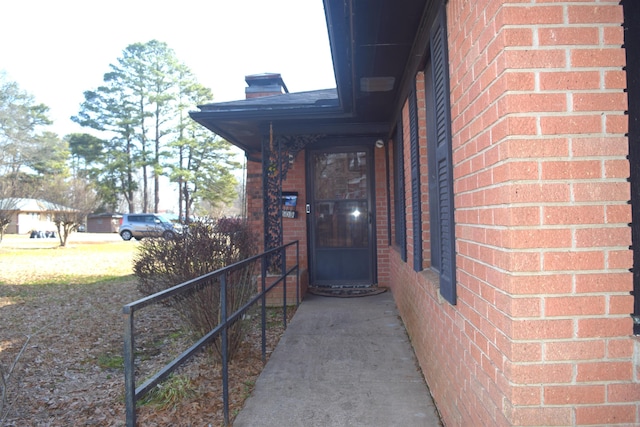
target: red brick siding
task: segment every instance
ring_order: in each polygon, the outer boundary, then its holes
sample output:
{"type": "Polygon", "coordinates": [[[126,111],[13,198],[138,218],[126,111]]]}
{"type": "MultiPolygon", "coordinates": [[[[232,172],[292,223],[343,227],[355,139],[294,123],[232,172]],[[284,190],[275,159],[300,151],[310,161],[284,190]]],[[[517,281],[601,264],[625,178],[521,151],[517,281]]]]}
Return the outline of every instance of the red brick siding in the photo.
{"type": "MultiPolygon", "coordinates": [[[[305,206],[306,202],[305,169],[304,154],[299,154],[291,166],[283,183],[282,191],[298,191],[298,197],[296,209],[298,213],[297,218],[283,218],[283,243],[288,243],[297,240],[299,241],[299,263],[301,275],[301,297],[305,294],[308,284],[307,238],[305,206]]],[[[262,177],[262,163],[247,161],[247,206],[248,218],[252,227],[260,238],[259,252],[263,252],[264,244],[264,223],[262,177]]],[[[282,304],[282,286],[278,286],[271,291],[267,299],[270,304],[282,304]]],[[[289,279],[287,285],[287,301],[291,304],[295,302],[295,279],[289,279]]],[[[296,262],[294,249],[290,249],[287,253],[287,265],[292,266],[296,262]]]]}
{"type": "Polygon", "coordinates": [[[307,261],[307,241],[306,224],[307,220],[305,212],[306,197],[305,172],[304,154],[300,153],[295,159],[288,172],[282,188],[283,192],[297,192],[298,196],[296,209],[297,213],[297,218],[283,218],[283,239],[284,243],[296,240],[300,240],[300,252],[301,262],[306,269],[307,261]]]}
{"type": "MultiPolygon", "coordinates": [[[[298,239],[299,243],[300,291],[300,298],[304,298],[308,285],[308,264],[307,231],[306,233],[307,220],[305,211],[306,197],[305,174],[305,164],[303,152],[296,156],[293,164],[291,164],[282,186],[282,192],[297,192],[298,196],[296,209],[297,213],[297,218],[283,218],[283,243],[286,244],[298,239]]],[[[268,293],[268,304],[273,305],[277,305],[282,304],[283,298],[283,287],[281,283],[268,293]]],[[[291,277],[287,279],[287,304],[294,304],[296,300],[295,277],[291,277]]],[[[287,251],[287,263],[288,269],[296,263],[295,249],[292,248],[287,251]]],[[[264,235],[264,231],[260,234],[264,235]]]]}
{"type": "Polygon", "coordinates": [[[246,196],[247,210],[247,214],[248,220],[252,228],[259,238],[259,243],[258,252],[262,252],[264,248],[264,224],[263,201],[262,172],[262,163],[258,162],[247,160],[246,196]]]}
{"type": "Polygon", "coordinates": [[[413,266],[414,240],[413,224],[415,220],[413,216],[410,208],[413,202],[411,183],[411,163],[410,159],[411,145],[409,111],[408,101],[406,101],[403,107],[402,113],[403,139],[404,167],[404,180],[405,184],[404,188],[405,194],[406,217],[405,221],[407,260],[413,266]]]}
{"type": "MultiPolygon", "coordinates": [[[[421,178],[420,185],[420,194],[425,195],[429,195],[427,146],[426,144],[427,132],[425,94],[425,87],[424,72],[418,72],[416,79],[416,91],[418,118],[419,154],[419,161],[421,178]]],[[[423,197],[420,204],[421,208],[421,224],[422,246],[422,268],[429,268],[431,265],[431,251],[429,197],[423,197]]],[[[408,138],[406,144],[409,145],[408,138]]]]}
{"type": "Polygon", "coordinates": [[[387,197],[389,189],[387,183],[387,161],[385,155],[386,147],[374,148],[375,176],[375,196],[376,224],[377,277],[379,286],[388,287],[390,279],[389,262],[389,256],[390,246],[388,228],[388,220],[387,197]]]}
{"type": "MultiPolygon", "coordinates": [[[[286,305],[295,305],[298,301],[302,301],[308,288],[308,275],[305,269],[305,271],[301,273],[299,281],[299,293],[296,295],[296,278],[295,273],[287,276],[286,283],[286,305]]],[[[284,287],[281,282],[267,293],[266,302],[267,306],[281,307],[285,299],[284,292],[284,287]]],[[[267,276],[265,283],[265,287],[272,285],[278,277],[272,276],[267,276]]],[[[262,284],[259,277],[258,286],[261,289],[262,284]]]]}
{"type": "MultiPolygon", "coordinates": [[[[413,247],[410,185],[406,190],[408,263],[401,262],[397,251],[390,251],[391,285],[423,371],[446,425],[640,425],[639,343],[631,337],[630,218],[626,128],[622,38],[622,10],[617,1],[529,2],[451,0],[447,3],[456,220],[458,305],[451,306],[439,297],[434,273],[413,273],[411,257],[413,247]]],[[[407,107],[403,111],[404,134],[409,136],[407,107]]],[[[404,181],[410,183],[409,161],[405,161],[404,181]]],[[[405,159],[409,159],[409,145],[405,137],[405,159]]]]}

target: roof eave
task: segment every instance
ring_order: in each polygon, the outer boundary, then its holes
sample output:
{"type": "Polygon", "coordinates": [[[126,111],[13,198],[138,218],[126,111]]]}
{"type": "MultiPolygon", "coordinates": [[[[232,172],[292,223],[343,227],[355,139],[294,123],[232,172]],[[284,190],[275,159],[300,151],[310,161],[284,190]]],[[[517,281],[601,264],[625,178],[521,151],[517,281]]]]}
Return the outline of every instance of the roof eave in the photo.
{"type": "Polygon", "coordinates": [[[344,14],[338,10],[340,4],[344,7],[348,3],[342,1],[334,2],[338,5],[333,5],[332,0],[323,0],[329,41],[334,73],[338,94],[339,104],[343,111],[351,113],[353,110],[353,80],[352,59],[349,53],[353,51],[350,43],[351,37],[344,36],[350,34],[351,29],[340,25],[345,21],[342,19],[336,19],[344,14]],[[345,41],[349,42],[345,46],[345,41]]]}

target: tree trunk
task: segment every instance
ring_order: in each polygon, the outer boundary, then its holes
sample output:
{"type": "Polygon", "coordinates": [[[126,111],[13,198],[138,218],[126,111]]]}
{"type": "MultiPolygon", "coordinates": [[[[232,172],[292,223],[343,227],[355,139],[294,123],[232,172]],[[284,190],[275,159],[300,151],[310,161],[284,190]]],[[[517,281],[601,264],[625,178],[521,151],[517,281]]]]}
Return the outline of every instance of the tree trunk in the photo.
{"type": "Polygon", "coordinates": [[[186,182],[184,182],[184,191],[185,211],[185,222],[189,223],[190,215],[190,204],[189,191],[187,185],[189,184],[186,182]]]}
{"type": "Polygon", "coordinates": [[[134,197],[133,186],[133,170],[132,147],[132,143],[129,137],[127,141],[126,149],[127,149],[127,179],[125,191],[125,195],[128,205],[129,213],[134,213],[135,211],[134,197]]]}

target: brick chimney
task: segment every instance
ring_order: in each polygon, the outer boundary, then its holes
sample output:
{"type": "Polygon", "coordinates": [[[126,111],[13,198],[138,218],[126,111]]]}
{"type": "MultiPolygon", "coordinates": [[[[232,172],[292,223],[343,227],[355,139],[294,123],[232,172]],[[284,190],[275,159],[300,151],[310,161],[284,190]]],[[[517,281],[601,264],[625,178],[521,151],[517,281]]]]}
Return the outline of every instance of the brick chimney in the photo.
{"type": "Polygon", "coordinates": [[[289,92],[280,74],[278,73],[262,73],[245,76],[245,80],[248,85],[245,90],[246,99],[277,95],[289,92]]]}

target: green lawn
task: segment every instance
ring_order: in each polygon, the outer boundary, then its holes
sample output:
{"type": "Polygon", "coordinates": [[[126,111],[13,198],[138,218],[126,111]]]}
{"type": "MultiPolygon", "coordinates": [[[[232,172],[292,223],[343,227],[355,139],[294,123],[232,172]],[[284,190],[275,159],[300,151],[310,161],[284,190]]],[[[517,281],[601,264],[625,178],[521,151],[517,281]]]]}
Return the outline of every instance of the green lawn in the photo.
{"type": "Polygon", "coordinates": [[[29,239],[25,236],[7,235],[0,244],[0,284],[9,285],[68,284],[84,284],[121,278],[132,274],[132,260],[136,252],[137,243],[117,240],[111,235],[104,237],[104,241],[99,240],[101,236],[93,239],[82,236],[85,241],[71,239],[67,247],[59,247],[58,239],[29,239]]]}

